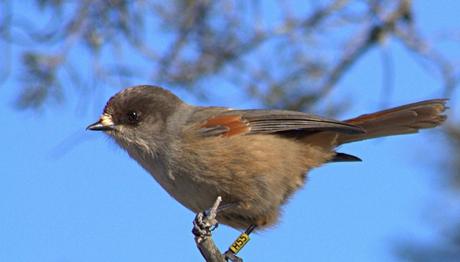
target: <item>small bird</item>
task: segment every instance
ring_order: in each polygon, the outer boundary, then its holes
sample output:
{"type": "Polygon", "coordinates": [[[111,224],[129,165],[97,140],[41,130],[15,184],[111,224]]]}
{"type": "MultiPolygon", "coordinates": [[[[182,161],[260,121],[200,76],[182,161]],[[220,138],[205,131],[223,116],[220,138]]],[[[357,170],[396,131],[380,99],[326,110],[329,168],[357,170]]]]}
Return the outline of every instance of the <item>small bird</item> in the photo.
{"type": "Polygon", "coordinates": [[[195,213],[201,212],[211,207],[218,196],[222,196],[223,204],[228,206],[217,214],[217,221],[237,229],[252,227],[262,229],[276,224],[280,214],[280,209],[293,194],[297,190],[304,185],[308,171],[328,162],[360,161],[359,157],[335,151],[338,146],[352,142],[385,136],[414,133],[421,129],[437,127],[445,120],[446,99],[434,99],[406,105],[341,121],[296,111],[261,109],[239,110],[222,107],[202,107],[186,104],[171,92],[156,86],[141,85],[125,89],[115,95],[107,102],[99,121],[88,126],[89,130],[103,131],[111,137],[134,159],[176,200],[195,213]]]}

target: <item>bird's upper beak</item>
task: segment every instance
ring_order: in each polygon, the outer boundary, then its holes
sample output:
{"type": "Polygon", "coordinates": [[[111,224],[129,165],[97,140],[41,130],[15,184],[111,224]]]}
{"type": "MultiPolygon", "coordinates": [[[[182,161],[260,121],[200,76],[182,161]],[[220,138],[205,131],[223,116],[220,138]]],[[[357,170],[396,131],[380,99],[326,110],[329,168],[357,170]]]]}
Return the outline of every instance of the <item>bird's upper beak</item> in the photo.
{"type": "Polygon", "coordinates": [[[96,131],[106,131],[113,130],[115,127],[111,115],[107,114],[104,113],[97,122],[94,123],[90,125],[86,128],[87,130],[96,131]]]}

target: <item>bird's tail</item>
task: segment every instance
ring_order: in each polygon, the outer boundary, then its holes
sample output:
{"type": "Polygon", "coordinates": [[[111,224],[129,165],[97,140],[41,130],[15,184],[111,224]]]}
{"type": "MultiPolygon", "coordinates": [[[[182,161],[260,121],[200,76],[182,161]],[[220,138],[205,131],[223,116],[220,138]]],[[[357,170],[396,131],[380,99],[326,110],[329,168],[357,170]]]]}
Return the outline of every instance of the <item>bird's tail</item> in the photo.
{"type": "Polygon", "coordinates": [[[448,99],[433,99],[405,105],[377,112],[363,115],[350,119],[344,121],[344,122],[361,127],[366,132],[361,134],[339,134],[336,141],[337,145],[373,138],[403,134],[417,133],[420,129],[432,128],[441,124],[447,118],[443,113],[447,108],[446,103],[448,99]]]}

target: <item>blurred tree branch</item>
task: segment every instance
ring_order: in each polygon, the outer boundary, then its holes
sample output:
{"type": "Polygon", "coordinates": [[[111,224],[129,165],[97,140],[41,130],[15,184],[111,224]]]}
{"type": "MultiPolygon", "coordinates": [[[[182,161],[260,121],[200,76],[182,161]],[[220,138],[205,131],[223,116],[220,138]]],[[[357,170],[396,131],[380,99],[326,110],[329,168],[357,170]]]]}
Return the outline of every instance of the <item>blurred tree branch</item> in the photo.
{"type": "Polygon", "coordinates": [[[9,45],[21,45],[24,71],[19,74],[22,90],[19,94],[17,105],[21,108],[40,108],[51,98],[61,102],[69,87],[66,75],[72,74],[72,79],[81,79],[89,73],[91,77],[119,86],[126,83],[144,81],[167,84],[200,92],[206,88],[205,79],[218,78],[260,100],[268,106],[296,109],[307,109],[334,89],[352,65],[356,63],[365,53],[390,37],[399,40],[410,50],[439,71],[449,94],[455,88],[459,75],[450,61],[430,46],[417,30],[410,0],[390,1],[357,1],[337,0],[325,1],[320,4],[305,3],[304,10],[299,10],[288,1],[274,2],[280,10],[278,16],[272,19],[261,1],[241,1],[177,0],[168,2],[139,0],[134,1],[118,0],[77,1],[35,0],[35,4],[44,20],[28,21],[26,17],[16,14],[9,1],[3,3],[2,9],[6,11],[2,17],[0,29],[1,39],[9,45]],[[81,52],[82,47],[88,56],[83,59],[74,55],[75,50],[81,52]],[[86,66],[87,70],[71,70],[77,62],[86,66]],[[133,57],[138,62],[132,65],[133,57]]]}

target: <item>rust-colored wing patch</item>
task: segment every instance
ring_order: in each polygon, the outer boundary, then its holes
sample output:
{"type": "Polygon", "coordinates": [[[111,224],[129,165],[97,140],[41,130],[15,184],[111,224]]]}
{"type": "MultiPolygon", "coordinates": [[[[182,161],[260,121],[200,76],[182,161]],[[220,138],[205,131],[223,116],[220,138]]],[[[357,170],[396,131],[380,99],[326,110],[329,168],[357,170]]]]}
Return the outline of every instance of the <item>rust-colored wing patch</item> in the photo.
{"type": "Polygon", "coordinates": [[[226,137],[246,133],[250,131],[250,127],[248,122],[242,119],[241,115],[223,115],[210,118],[200,127],[207,131],[204,133],[215,135],[222,135],[226,137]]]}

